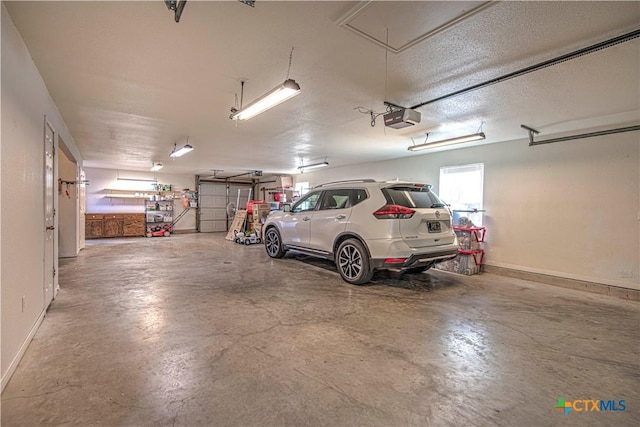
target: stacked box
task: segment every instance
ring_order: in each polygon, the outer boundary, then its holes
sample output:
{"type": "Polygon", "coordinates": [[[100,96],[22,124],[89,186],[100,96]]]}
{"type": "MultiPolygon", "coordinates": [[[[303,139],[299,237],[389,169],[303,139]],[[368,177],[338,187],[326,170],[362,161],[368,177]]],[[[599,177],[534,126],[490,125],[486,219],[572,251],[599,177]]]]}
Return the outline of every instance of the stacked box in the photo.
{"type": "Polygon", "coordinates": [[[268,203],[263,203],[259,204],[253,204],[252,209],[252,215],[251,222],[254,223],[263,224],[271,210],[271,205],[268,203]]]}
{"type": "Polygon", "coordinates": [[[459,248],[466,251],[473,251],[481,249],[480,241],[479,243],[478,239],[478,234],[477,230],[469,230],[467,229],[461,230],[454,229],[458,239],[459,248]]]}
{"type": "Polygon", "coordinates": [[[459,254],[454,259],[436,264],[435,268],[446,271],[454,272],[459,274],[470,275],[479,273],[484,260],[484,251],[481,244],[484,241],[485,227],[477,227],[464,216],[458,220],[457,224],[453,227],[457,237],[459,246],[459,254]]]}
{"type": "Polygon", "coordinates": [[[262,227],[267,217],[271,210],[271,205],[268,203],[252,203],[251,210],[252,211],[250,216],[248,216],[247,226],[247,230],[251,231],[255,231],[259,237],[262,237],[262,227]]]}
{"type": "Polygon", "coordinates": [[[248,229],[251,231],[256,231],[256,232],[258,236],[262,236],[262,228],[263,224],[259,223],[250,223],[248,229]]]}
{"type": "Polygon", "coordinates": [[[480,273],[481,267],[482,250],[473,254],[459,254],[454,259],[442,262],[435,265],[436,269],[467,275],[471,275],[480,273]]]}

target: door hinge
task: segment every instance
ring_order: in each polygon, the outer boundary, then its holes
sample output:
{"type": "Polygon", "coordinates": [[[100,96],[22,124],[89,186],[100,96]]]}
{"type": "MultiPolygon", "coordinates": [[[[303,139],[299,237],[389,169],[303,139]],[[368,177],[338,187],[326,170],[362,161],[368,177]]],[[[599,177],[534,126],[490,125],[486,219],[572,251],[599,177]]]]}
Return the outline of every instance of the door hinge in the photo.
{"type": "Polygon", "coordinates": [[[56,269],[57,268],[53,267],[53,277],[56,277],[56,269]]]}
{"type": "Polygon", "coordinates": [[[54,207],[52,211],[53,211],[53,216],[57,215],[56,214],[56,210],[54,207]]]}

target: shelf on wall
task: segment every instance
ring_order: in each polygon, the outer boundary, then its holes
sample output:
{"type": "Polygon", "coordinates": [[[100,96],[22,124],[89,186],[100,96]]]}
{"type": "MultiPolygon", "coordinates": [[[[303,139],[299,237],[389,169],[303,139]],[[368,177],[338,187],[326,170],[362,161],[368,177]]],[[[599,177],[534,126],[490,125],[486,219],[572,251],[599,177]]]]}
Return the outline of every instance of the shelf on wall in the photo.
{"type": "Polygon", "coordinates": [[[135,199],[144,200],[149,199],[149,197],[132,195],[128,194],[108,194],[103,196],[106,198],[110,198],[127,199],[135,199]]]}
{"type": "Polygon", "coordinates": [[[106,188],[102,191],[109,193],[102,196],[106,198],[117,199],[149,200],[154,200],[153,198],[157,196],[165,197],[170,195],[173,199],[181,197],[181,192],[173,190],[134,190],[118,189],[106,188]]]}

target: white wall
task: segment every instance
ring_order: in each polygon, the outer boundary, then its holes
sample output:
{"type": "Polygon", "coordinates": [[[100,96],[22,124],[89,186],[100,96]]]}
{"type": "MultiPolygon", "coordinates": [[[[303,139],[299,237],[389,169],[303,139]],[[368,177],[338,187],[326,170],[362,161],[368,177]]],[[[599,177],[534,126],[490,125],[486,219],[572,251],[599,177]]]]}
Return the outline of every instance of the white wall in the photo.
{"type": "Polygon", "coordinates": [[[488,228],[485,247],[487,264],[495,266],[640,290],[639,270],[640,266],[640,138],[638,132],[620,134],[531,147],[526,139],[496,144],[418,155],[408,158],[340,168],[330,168],[296,176],[297,181],[310,181],[312,185],[335,180],[361,178],[414,180],[433,184],[438,189],[440,167],[481,162],[485,164],[484,192],[485,224],[488,228]]]}
{"type": "MultiPolygon", "coordinates": [[[[151,194],[150,183],[140,182],[126,182],[118,181],[117,178],[154,179],[163,184],[171,184],[174,191],[181,193],[183,189],[195,190],[195,175],[173,174],[119,170],[96,168],[84,168],[87,180],[89,180],[89,184],[86,188],[86,213],[142,213],[146,210],[144,200],[108,198],[104,196],[111,193],[109,189],[126,189],[144,192],[151,194]]],[[[175,226],[175,230],[195,230],[196,226],[195,219],[195,209],[191,209],[175,226]]],[[[175,216],[183,211],[182,199],[177,199],[174,203],[175,216]]]]}
{"type": "MultiPolygon", "coordinates": [[[[1,8],[1,123],[1,175],[2,187],[0,208],[1,214],[0,250],[2,254],[0,271],[1,305],[1,360],[2,387],[3,389],[45,313],[43,261],[44,247],[44,131],[45,115],[59,137],[65,140],[68,149],[77,160],[82,158],[18,32],[12,22],[3,4],[1,8]]],[[[57,207],[57,192],[55,192],[55,206],[57,207]]],[[[56,276],[54,287],[58,285],[56,276]]],[[[57,236],[54,244],[58,245],[57,236]]]]}

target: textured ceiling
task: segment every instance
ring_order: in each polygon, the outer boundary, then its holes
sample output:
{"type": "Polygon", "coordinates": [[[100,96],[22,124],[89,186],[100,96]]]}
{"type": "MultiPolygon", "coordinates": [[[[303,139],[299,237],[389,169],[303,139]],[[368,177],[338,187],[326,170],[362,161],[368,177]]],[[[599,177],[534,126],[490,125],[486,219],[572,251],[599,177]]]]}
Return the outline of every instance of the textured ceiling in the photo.
{"type": "MultiPolygon", "coordinates": [[[[351,22],[379,38],[389,30],[389,41],[399,46],[428,31],[435,26],[452,19],[450,2],[391,2],[366,5],[350,2],[272,2],[258,0],[254,9],[235,1],[210,2],[188,1],[179,24],[161,1],[125,2],[4,2],[88,166],[147,171],[154,160],[166,164],[162,172],[209,174],[211,170],[239,171],[259,169],[269,173],[291,173],[301,163],[327,159],[334,166],[419,155],[406,151],[412,137],[430,132],[434,140],[474,132],[482,125],[489,143],[527,137],[520,123],[540,129],[544,135],[598,125],[617,125],[639,119],[640,43],[638,39],[514,79],[423,107],[421,124],[400,130],[384,128],[381,117],[373,128],[368,117],[354,108],[384,112],[384,100],[407,107],[639,28],[640,2],[496,2],[396,54],[339,25],[352,10],[365,10],[351,22]],[[290,74],[303,88],[298,96],[246,122],[236,123],[228,118],[243,79],[245,104],[283,82],[287,76],[290,49],[295,46],[290,74]],[[186,144],[187,137],[196,150],[181,159],[169,159],[172,146],[186,144]]],[[[453,17],[484,2],[461,2],[453,17]]]]}
{"type": "Polygon", "coordinates": [[[360,2],[336,22],[340,25],[393,52],[398,53],[411,47],[442,31],[459,24],[464,20],[494,4],[496,2],[468,1],[428,2],[396,2],[372,1],[370,2],[360,2]]]}

